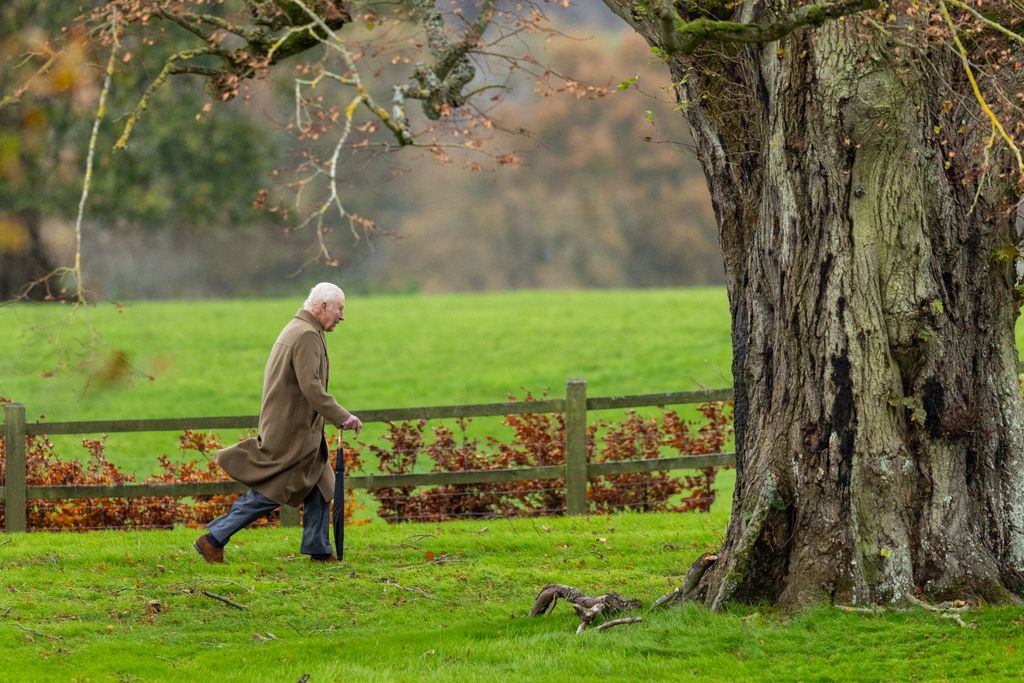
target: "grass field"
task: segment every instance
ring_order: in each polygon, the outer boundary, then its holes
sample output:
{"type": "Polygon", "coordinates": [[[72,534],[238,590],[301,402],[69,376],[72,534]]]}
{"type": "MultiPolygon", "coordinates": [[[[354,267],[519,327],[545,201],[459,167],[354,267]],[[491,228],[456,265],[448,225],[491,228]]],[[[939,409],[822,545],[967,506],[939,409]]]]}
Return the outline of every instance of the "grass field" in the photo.
{"type": "MultiPolygon", "coordinates": [[[[727,300],[722,289],[582,292],[525,292],[471,295],[351,297],[344,324],[326,336],[332,361],[330,390],[351,410],[501,401],[511,394],[563,394],[567,378],[586,378],[590,395],[645,393],[731,385],[727,300]]],[[[0,306],[0,395],[25,404],[29,420],[84,420],[257,414],[259,408],[263,366],[276,335],[302,303],[298,300],[155,302],[73,309],[57,305],[0,306]]],[[[140,475],[151,472],[157,453],[175,454],[175,433],[111,435],[107,445],[111,460],[140,475]]],[[[83,452],[76,436],[54,438],[64,457],[83,452]]],[[[498,419],[476,423],[476,435],[498,432],[498,419]]],[[[239,434],[225,434],[224,442],[233,442],[239,434]]]]}
{"type": "Polygon", "coordinates": [[[347,562],[339,568],[316,566],[292,554],[299,543],[294,530],[245,530],[228,546],[228,565],[206,566],[190,547],[195,530],[12,535],[0,541],[0,681],[297,681],[306,673],[311,681],[364,681],[769,680],[774,681],[1019,679],[1024,673],[1024,628],[1020,608],[990,607],[965,613],[966,629],[923,609],[875,615],[845,613],[826,605],[793,618],[766,607],[743,607],[717,615],[695,606],[642,614],[643,623],[576,635],[577,618],[563,602],[547,617],[525,618],[539,590],[548,582],[569,583],[593,595],[610,590],[650,603],[679,583],[691,560],[717,545],[727,520],[725,511],[702,515],[651,514],[389,526],[379,522],[349,530],[347,562]],[[204,589],[247,607],[240,611],[201,594],[204,589]],[[445,562],[427,562],[427,552],[447,554],[445,562]]]}
{"type": "MultiPolygon", "coordinates": [[[[696,606],[644,614],[644,623],[575,636],[576,618],[564,604],[544,618],[524,619],[538,591],[549,581],[574,585],[592,594],[612,590],[650,602],[679,583],[693,558],[717,547],[726,524],[732,472],[724,472],[722,495],[709,514],[649,514],[389,526],[379,521],[349,530],[348,560],[341,568],[315,567],[296,555],[296,529],[246,530],[228,547],[228,565],[208,566],[190,549],[196,530],[65,534],[37,533],[0,536],[0,681],[194,681],[198,679],[260,681],[411,680],[505,681],[622,680],[1003,680],[1024,678],[1024,619],[1019,608],[988,607],[965,614],[970,629],[922,610],[873,615],[846,613],[826,605],[792,618],[762,605],[714,615],[696,606]],[[247,606],[240,611],[203,595],[204,589],[247,606]],[[447,559],[428,563],[427,551],[447,559]]],[[[349,302],[348,321],[328,338],[332,359],[332,390],[352,409],[499,401],[508,393],[561,391],[566,377],[584,377],[591,395],[655,392],[730,385],[728,315],[721,289],[629,292],[532,292],[486,295],[356,298],[349,302]]],[[[263,362],[276,333],[299,305],[297,301],[147,303],[79,309],[27,306],[0,308],[0,395],[28,404],[29,418],[50,420],[254,414],[258,408],[263,362]],[[135,369],[126,375],[118,353],[135,369]]],[[[174,434],[156,434],[125,442],[140,461],[174,450],[174,434]]]]}
{"type": "MultiPolygon", "coordinates": [[[[526,292],[471,295],[353,297],[348,303],[345,322],[327,338],[332,361],[331,389],[353,409],[500,401],[510,392],[562,392],[566,378],[583,377],[593,395],[681,390],[701,386],[718,387],[731,385],[728,313],[724,289],[587,292],[526,292]]],[[[250,414],[258,411],[263,366],[275,336],[301,305],[301,296],[294,300],[153,302],[72,310],[61,306],[8,306],[0,309],[0,394],[26,404],[31,416],[43,414],[51,420],[250,414]],[[98,350],[101,362],[122,351],[133,367],[155,377],[154,381],[131,373],[105,385],[103,376],[110,364],[95,367],[81,352],[89,346],[98,350]]]]}

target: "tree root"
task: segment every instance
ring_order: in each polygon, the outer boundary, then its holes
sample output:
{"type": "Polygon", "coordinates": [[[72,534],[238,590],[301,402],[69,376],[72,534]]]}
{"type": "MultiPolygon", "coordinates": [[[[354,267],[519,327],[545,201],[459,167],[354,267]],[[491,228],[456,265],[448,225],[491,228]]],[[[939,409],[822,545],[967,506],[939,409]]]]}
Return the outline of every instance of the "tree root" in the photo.
{"type": "MultiPolygon", "coordinates": [[[[559,598],[571,603],[581,622],[576,631],[577,634],[581,633],[594,622],[599,615],[609,615],[628,610],[641,608],[642,604],[638,599],[629,599],[615,593],[607,593],[593,597],[587,596],[578,589],[561,584],[547,584],[537,597],[529,616],[534,617],[549,613],[553,610],[559,598]]],[[[598,630],[628,623],[639,623],[640,617],[634,617],[606,622],[597,627],[598,630]]]]}
{"type": "Polygon", "coordinates": [[[764,523],[773,507],[778,500],[778,489],[774,478],[769,475],[765,480],[750,518],[745,527],[736,546],[731,550],[719,589],[710,607],[714,611],[721,611],[732,598],[743,577],[743,571],[748,563],[752,551],[760,535],[764,523]]]}
{"type": "Polygon", "coordinates": [[[653,604],[651,609],[674,606],[693,599],[694,593],[705,573],[714,565],[718,558],[716,554],[704,553],[696,560],[688,571],[681,585],[669,593],[658,598],[653,604]]]}
{"type": "MultiPolygon", "coordinates": [[[[953,621],[962,627],[977,629],[977,622],[966,623],[959,614],[973,608],[967,602],[960,600],[945,602],[933,605],[928,603],[913,596],[909,596],[905,602],[911,605],[936,614],[936,615],[953,621]]],[[[874,605],[860,607],[836,604],[836,608],[849,613],[854,613],[882,615],[888,612],[906,612],[910,608],[886,607],[874,605]]]]}

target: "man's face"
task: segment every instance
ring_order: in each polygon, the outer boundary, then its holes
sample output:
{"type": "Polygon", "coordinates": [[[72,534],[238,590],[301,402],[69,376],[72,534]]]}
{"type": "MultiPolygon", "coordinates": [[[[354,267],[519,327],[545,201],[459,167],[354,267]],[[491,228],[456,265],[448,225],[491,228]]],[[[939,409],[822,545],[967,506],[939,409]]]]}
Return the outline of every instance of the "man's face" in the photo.
{"type": "Polygon", "coordinates": [[[331,332],[339,322],[344,320],[345,299],[342,295],[339,299],[333,302],[324,302],[319,305],[315,313],[317,318],[325,332],[331,332]]]}

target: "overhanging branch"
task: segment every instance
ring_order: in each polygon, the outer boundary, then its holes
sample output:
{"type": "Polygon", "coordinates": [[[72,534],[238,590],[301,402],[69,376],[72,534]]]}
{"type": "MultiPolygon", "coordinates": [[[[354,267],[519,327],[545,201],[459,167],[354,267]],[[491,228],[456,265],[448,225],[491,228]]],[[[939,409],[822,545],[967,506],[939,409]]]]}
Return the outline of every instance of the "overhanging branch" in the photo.
{"type": "Polygon", "coordinates": [[[706,41],[745,43],[763,43],[779,40],[798,28],[819,26],[827,21],[878,7],[881,0],[841,0],[837,2],[824,2],[803,6],[775,21],[766,23],[750,23],[714,20],[705,18],[685,21],[677,13],[670,0],[660,0],[655,7],[655,12],[661,23],[663,50],[670,54],[676,53],[689,54],[706,41]]]}

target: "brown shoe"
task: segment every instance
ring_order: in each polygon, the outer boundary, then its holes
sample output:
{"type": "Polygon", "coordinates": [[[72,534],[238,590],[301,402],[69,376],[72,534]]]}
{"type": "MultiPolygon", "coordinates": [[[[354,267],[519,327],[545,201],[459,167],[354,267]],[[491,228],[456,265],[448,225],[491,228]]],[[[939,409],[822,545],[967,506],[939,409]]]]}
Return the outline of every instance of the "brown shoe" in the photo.
{"type": "Polygon", "coordinates": [[[204,535],[196,540],[193,545],[196,550],[204,559],[207,563],[214,564],[224,564],[224,552],[223,548],[216,548],[211,545],[204,535]]]}
{"type": "Polygon", "coordinates": [[[334,554],[330,554],[329,556],[322,558],[317,558],[310,555],[310,561],[314,563],[320,563],[327,564],[338,563],[342,561],[334,554]]]}

